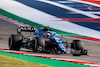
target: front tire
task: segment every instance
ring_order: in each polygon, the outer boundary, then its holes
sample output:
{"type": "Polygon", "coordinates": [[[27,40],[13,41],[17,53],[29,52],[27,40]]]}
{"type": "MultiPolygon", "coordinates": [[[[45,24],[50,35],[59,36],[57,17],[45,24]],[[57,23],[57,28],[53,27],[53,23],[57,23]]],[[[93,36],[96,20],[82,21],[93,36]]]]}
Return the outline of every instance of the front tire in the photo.
{"type": "Polygon", "coordinates": [[[83,43],[79,40],[73,40],[72,45],[71,43],[71,48],[77,50],[83,50],[84,48],[83,43]]]}
{"type": "Polygon", "coordinates": [[[71,47],[73,56],[79,56],[82,52],[83,54],[84,48],[84,47],[83,43],[79,40],[73,40],[72,44],[71,42],[71,47]]]}
{"type": "Polygon", "coordinates": [[[33,52],[36,52],[37,50],[37,39],[35,39],[31,42],[33,42],[32,47],[33,52]]]}
{"type": "Polygon", "coordinates": [[[33,45],[32,49],[33,47],[33,52],[36,52],[37,50],[37,46],[41,46],[44,50],[45,46],[45,42],[44,38],[38,38],[40,37],[36,38],[33,40],[33,45]]]}
{"type": "Polygon", "coordinates": [[[22,35],[11,35],[9,38],[8,45],[10,50],[20,50],[22,43],[22,39],[23,41],[22,35]]]}

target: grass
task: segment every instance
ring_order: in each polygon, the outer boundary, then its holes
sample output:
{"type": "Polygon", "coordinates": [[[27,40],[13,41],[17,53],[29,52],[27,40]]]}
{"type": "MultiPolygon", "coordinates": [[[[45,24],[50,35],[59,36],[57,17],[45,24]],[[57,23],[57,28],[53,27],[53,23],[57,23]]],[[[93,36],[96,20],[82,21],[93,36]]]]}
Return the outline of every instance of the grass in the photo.
{"type": "Polygon", "coordinates": [[[7,57],[7,56],[0,55],[0,67],[51,67],[46,65],[36,63],[28,62],[16,59],[16,58],[7,57]]]}

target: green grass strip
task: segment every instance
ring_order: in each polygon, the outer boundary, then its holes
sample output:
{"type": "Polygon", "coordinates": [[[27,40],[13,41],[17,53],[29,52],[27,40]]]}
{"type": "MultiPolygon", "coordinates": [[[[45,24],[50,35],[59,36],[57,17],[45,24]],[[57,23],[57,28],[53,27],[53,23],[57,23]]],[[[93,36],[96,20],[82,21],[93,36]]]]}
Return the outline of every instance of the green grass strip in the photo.
{"type": "Polygon", "coordinates": [[[19,54],[9,53],[1,51],[0,50],[0,54],[3,55],[15,58],[26,61],[31,62],[33,62],[47,65],[55,67],[91,67],[86,65],[80,64],[79,64],[68,62],[56,60],[45,58],[37,57],[25,55],[19,54]]]}
{"type": "Polygon", "coordinates": [[[37,63],[29,62],[21,60],[14,58],[2,55],[0,55],[0,67],[52,67],[50,66],[37,63]]]}
{"type": "MultiPolygon", "coordinates": [[[[42,26],[42,25],[28,20],[20,17],[16,15],[10,13],[2,9],[0,9],[0,14],[9,18],[13,18],[11,19],[16,20],[25,24],[27,24],[31,26],[35,26],[37,28],[42,26]]],[[[87,37],[89,36],[84,36],[77,34],[66,32],[52,28],[48,27],[51,29],[56,32],[56,33],[60,35],[69,36],[82,37],[87,37]]]]}

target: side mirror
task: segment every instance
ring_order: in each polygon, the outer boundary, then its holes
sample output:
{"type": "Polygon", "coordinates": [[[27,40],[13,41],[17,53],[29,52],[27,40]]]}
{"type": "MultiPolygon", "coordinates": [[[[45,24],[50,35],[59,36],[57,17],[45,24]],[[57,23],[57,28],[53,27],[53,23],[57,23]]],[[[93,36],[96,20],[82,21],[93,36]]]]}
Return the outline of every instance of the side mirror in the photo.
{"type": "Polygon", "coordinates": [[[56,33],[51,34],[54,35],[56,35],[56,33]]]}

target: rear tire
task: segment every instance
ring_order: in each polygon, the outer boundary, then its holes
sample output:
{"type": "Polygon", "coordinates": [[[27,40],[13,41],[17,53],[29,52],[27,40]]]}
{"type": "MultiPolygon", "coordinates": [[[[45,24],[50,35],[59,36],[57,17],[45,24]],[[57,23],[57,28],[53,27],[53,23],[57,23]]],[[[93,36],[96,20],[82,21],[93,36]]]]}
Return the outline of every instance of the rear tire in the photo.
{"type": "Polygon", "coordinates": [[[22,43],[22,39],[23,41],[22,35],[11,35],[9,38],[8,45],[10,50],[20,50],[22,43]]]}

